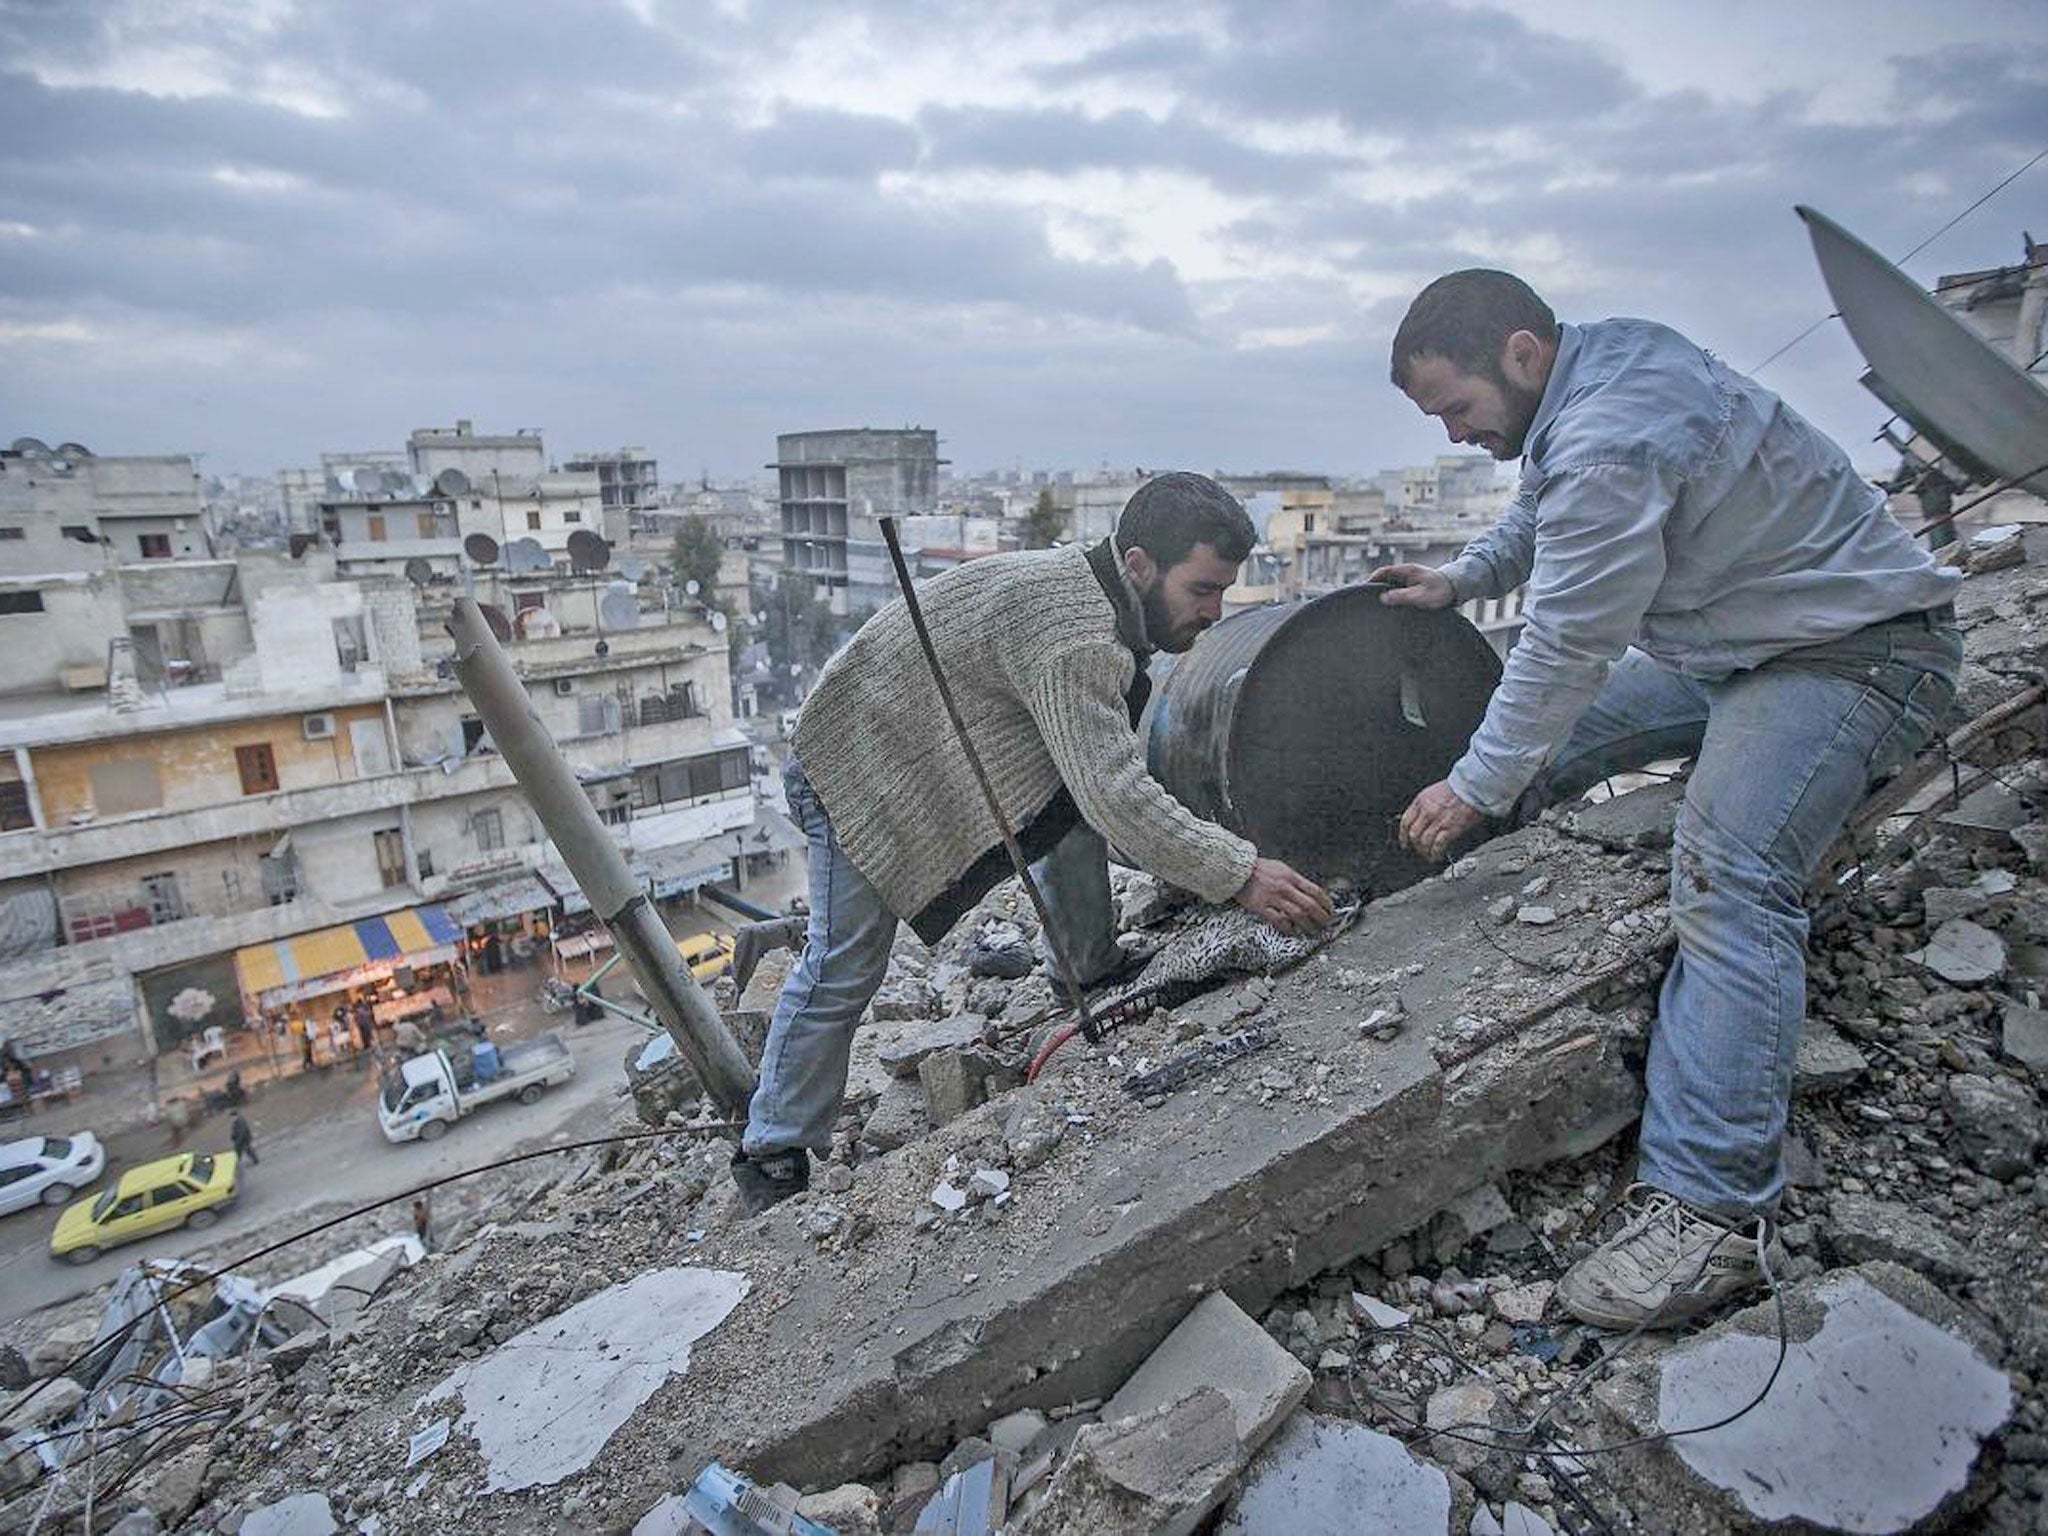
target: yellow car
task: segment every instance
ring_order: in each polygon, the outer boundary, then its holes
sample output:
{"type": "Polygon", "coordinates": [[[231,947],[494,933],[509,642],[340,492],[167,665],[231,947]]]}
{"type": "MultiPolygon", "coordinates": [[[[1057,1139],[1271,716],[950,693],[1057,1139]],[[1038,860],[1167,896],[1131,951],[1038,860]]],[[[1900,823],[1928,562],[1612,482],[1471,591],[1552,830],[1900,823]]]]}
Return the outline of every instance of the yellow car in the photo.
{"type": "Polygon", "coordinates": [[[679,954],[694,979],[700,982],[709,982],[727,973],[734,954],[734,940],[727,934],[701,933],[677,940],[679,954]]]}
{"type": "Polygon", "coordinates": [[[59,1219],[50,1239],[50,1254],[77,1264],[89,1263],[108,1248],[182,1226],[199,1229],[212,1225],[237,1196],[238,1156],[232,1152],[177,1155],[138,1166],[125,1173],[113,1188],[69,1205],[59,1219]]]}

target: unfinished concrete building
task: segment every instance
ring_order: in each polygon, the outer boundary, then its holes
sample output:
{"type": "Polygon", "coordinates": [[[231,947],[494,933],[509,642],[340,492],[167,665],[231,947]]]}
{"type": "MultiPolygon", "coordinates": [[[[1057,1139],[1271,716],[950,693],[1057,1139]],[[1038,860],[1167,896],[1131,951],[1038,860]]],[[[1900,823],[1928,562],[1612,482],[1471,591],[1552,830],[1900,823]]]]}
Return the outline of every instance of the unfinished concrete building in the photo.
{"type": "Polygon", "coordinates": [[[938,433],[921,427],[896,430],[861,428],[782,434],[777,439],[778,458],[770,467],[778,471],[782,542],[786,569],[811,576],[841,614],[858,614],[878,608],[896,596],[896,586],[877,520],[881,517],[929,514],[937,503],[938,433]]]}

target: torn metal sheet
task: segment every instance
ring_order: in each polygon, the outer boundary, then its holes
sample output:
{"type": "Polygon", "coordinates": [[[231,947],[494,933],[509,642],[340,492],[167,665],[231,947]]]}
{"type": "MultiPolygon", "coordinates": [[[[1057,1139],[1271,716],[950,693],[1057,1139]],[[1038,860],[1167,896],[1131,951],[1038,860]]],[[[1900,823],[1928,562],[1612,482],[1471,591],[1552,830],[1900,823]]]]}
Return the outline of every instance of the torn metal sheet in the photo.
{"type": "Polygon", "coordinates": [[[1174,1091],[1189,1081],[1206,1075],[1274,1043],[1278,1036],[1269,1029],[1253,1028],[1204,1043],[1147,1072],[1133,1074],[1125,1079],[1122,1086],[1126,1093],[1141,1099],[1174,1091]]]}

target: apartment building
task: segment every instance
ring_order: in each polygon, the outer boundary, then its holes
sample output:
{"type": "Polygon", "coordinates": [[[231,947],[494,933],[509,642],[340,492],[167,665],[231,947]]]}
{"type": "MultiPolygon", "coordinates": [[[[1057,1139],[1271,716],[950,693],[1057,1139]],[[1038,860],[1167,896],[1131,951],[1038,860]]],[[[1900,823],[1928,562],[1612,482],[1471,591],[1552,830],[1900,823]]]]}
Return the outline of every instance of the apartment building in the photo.
{"type": "Polygon", "coordinates": [[[896,596],[896,583],[878,523],[880,517],[930,514],[936,506],[939,459],[937,432],[919,428],[892,430],[864,428],[782,434],[777,439],[778,458],[770,467],[778,472],[784,568],[810,576],[840,614],[859,614],[878,608],[896,596]]]}

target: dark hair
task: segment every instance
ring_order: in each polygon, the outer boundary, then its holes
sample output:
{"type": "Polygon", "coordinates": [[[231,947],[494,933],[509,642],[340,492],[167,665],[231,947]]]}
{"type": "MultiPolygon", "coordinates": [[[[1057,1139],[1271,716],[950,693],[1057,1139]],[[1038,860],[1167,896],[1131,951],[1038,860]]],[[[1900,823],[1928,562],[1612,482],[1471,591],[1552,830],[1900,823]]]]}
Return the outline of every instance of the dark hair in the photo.
{"type": "Polygon", "coordinates": [[[1235,565],[1245,560],[1257,540],[1255,526],[1239,501],[1212,478],[1187,472],[1168,472],[1149,480],[1132,495],[1118,518],[1114,543],[1120,553],[1142,547],[1163,571],[1181,563],[1198,544],[1209,544],[1220,557],[1235,565]]]}
{"type": "Polygon", "coordinates": [[[1391,376],[1396,386],[1407,388],[1412,361],[1423,354],[1441,357],[1461,372],[1499,384],[1506,382],[1500,362],[1508,337],[1525,329],[1546,342],[1555,336],[1557,324],[1553,310],[1519,277],[1493,269],[1465,269],[1442,276],[1426,286],[1411,304],[1393,340],[1391,376]]]}

